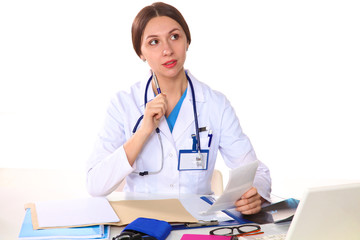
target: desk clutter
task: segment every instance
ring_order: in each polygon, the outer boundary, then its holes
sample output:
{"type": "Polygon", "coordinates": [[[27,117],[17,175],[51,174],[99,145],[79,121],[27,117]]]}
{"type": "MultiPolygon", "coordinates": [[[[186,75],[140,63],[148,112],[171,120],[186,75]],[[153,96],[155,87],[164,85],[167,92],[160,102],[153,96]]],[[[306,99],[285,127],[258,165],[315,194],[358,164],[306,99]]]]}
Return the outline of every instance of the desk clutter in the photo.
{"type": "Polygon", "coordinates": [[[178,199],[142,200],[133,200],[109,201],[105,198],[87,198],[85,199],[61,200],[31,203],[25,205],[26,213],[19,235],[19,239],[80,239],[109,239],[110,230],[110,226],[124,226],[130,224],[139,217],[155,219],[177,224],[182,223],[194,223],[199,222],[183,206],[178,199]]]}
{"type": "MultiPolygon", "coordinates": [[[[184,199],[131,200],[109,201],[105,198],[93,198],[51,201],[31,203],[25,205],[25,217],[19,235],[19,239],[23,240],[32,239],[109,239],[110,233],[110,226],[127,226],[126,229],[130,226],[136,226],[140,229],[129,229],[141,233],[141,226],[154,224],[155,221],[160,228],[161,222],[166,223],[164,237],[157,237],[153,239],[165,239],[168,234],[173,230],[177,230],[204,227],[217,226],[221,229],[232,229],[240,227],[224,227],[226,226],[246,224],[254,222],[260,223],[261,221],[246,219],[238,212],[233,209],[206,215],[198,214],[212,204],[210,198],[195,196],[184,199]]],[[[292,198],[263,209],[263,212],[267,211],[279,213],[285,210],[285,215],[283,214],[280,219],[272,219],[272,221],[277,220],[291,220],[291,217],[296,209],[297,204],[292,198]]],[[[261,218],[265,217],[260,213],[253,215],[261,218]]],[[[184,239],[190,238],[195,236],[184,236],[184,239]]],[[[221,239],[214,236],[210,239],[221,239]]],[[[154,226],[149,229],[156,229],[154,226]]],[[[145,229],[145,233],[149,233],[145,229]]],[[[125,234],[129,234],[128,230],[125,234]]]]}

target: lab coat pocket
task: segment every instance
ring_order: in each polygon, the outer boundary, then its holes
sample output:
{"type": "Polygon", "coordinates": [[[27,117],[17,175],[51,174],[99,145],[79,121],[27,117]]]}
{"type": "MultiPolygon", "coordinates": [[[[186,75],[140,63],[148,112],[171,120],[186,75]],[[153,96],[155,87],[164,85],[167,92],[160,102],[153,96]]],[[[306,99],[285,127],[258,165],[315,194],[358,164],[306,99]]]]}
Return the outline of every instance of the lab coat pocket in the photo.
{"type": "MultiPolygon", "coordinates": [[[[195,144],[194,146],[194,141],[193,139],[189,139],[185,142],[186,143],[182,145],[182,149],[187,150],[197,150],[197,148],[195,144]]],[[[208,138],[206,137],[202,137],[201,136],[200,141],[201,150],[205,150],[209,149],[208,144],[208,138]]]]}
{"type": "Polygon", "coordinates": [[[208,145],[209,141],[209,138],[207,137],[201,137],[200,140],[201,149],[204,150],[209,149],[209,143],[208,145]]]}

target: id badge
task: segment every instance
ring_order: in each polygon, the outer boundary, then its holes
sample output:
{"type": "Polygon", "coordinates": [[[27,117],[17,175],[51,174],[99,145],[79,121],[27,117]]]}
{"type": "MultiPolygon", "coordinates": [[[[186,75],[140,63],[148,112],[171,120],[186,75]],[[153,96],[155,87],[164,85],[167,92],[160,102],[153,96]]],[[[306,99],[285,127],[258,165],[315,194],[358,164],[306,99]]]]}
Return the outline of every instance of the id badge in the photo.
{"type": "Polygon", "coordinates": [[[207,170],[208,168],[208,164],[209,150],[201,150],[200,152],[201,156],[201,160],[197,160],[199,155],[197,150],[180,150],[179,153],[178,169],[179,171],[198,170],[207,170]]]}

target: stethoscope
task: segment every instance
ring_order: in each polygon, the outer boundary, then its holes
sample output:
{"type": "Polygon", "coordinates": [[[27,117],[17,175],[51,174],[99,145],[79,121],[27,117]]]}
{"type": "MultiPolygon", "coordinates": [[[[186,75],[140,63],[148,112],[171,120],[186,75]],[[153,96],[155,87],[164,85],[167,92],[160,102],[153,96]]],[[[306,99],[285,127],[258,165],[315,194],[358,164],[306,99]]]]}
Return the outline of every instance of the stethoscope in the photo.
{"type": "MultiPolygon", "coordinates": [[[[191,89],[193,108],[194,119],[195,121],[197,148],[198,154],[196,158],[197,162],[202,160],[200,142],[199,126],[198,121],[196,105],[195,94],[194,88],[191,80],[186,71],[185,70],[186,77],[189,83],[191,89]]],[[[163,167],[164,161],[164,154],[162,141],[159,128],[155,128],[157,129],[155,130],[157,134],[159,139],[162,152],[162,160],[160,169],[157,171],[152,172],[148,171],[136,172],[135,170],[133,173],[141,175],[139,176],[152,175],[160,173],[163,167]]],[[[144,99],[144,104],[145,108],[148,101],[147,96],[148,89],[150,85],[152,79],[154,79],[158,94],[162,92],[161,91],[155,74],[154,71],[151,77],[148,79],[145,90],[144,99]]],[[[133,129],[132,133],[134,134],[136,131],[140,123],[144,116],[145,115],[141,115],[137,121],[133,129]]]]}

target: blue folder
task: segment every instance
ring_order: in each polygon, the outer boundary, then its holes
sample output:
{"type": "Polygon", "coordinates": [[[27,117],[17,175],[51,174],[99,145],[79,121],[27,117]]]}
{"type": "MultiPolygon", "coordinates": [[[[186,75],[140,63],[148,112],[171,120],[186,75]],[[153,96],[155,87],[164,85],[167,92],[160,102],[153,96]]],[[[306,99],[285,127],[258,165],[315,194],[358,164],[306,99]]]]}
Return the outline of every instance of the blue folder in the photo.
{"type": "Polygon", "coordinates": [[[74,239],[74,238],[83,240],[88,239],[109,239],[109,230],[110,226],[97,225],[93,226],[84,227],[62,228],[42,229],[34,230],[33,227],[31,217],[31,213],[30,209],[26,209],[25,217],[21,228],[19,236],[19,240],[32,239],[74,239]]]}

